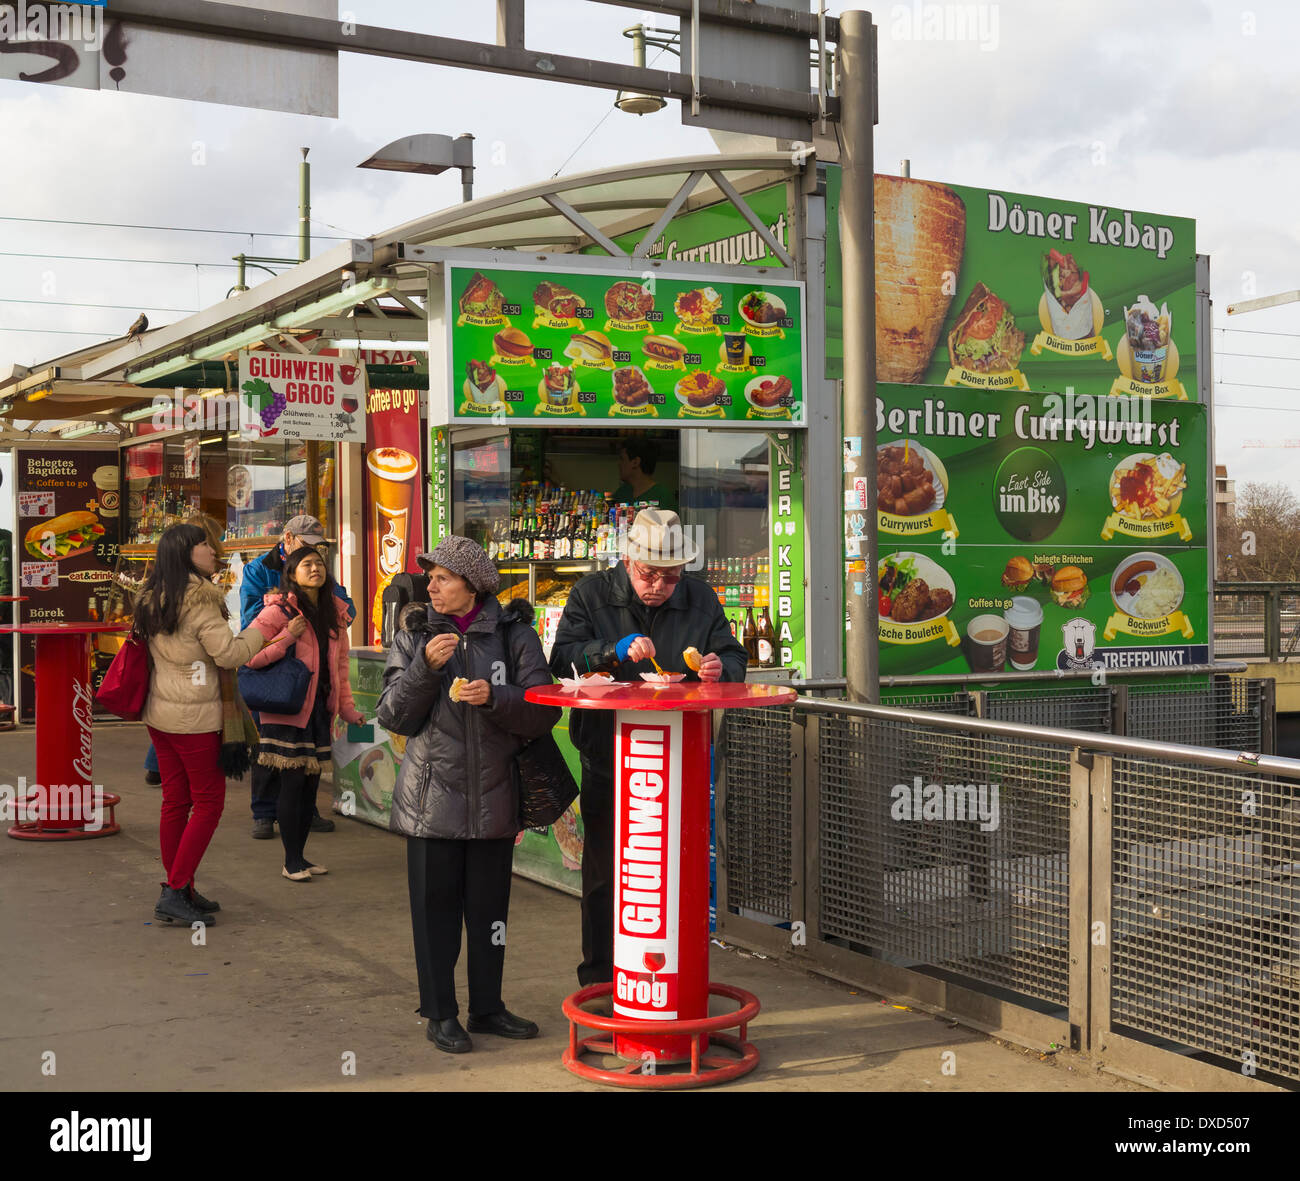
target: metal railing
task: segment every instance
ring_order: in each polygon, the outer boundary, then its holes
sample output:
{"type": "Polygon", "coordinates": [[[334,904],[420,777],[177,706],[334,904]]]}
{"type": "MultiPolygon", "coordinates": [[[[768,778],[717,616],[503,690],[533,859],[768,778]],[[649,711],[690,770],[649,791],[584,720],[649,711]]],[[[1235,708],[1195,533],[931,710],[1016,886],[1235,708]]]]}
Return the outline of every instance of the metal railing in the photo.
{"type": "MultiPolygon", "coordinates": [[[[941,712],[802,697],[793,709],[729,711],[718,727],[718,930],[726,937],[1034,1045],[1063,1044],[1093,1053],[1106,1064],[1190,1087],[1300,1086],[1300,760],[1252,752],[996,719],[993,714],[1033,713],[1037,702],[950,695],[941,712]]],[[[1210,684],[1198,699],[1129,693],[1127,722],[1149,705],[1160,724],[1196,703],[1208,739],[1224,739],[1251,696],[1250,683],[1210,684]]],[[[1067,700],[1050,708],[1086,720],[1095,703],[1067,700]]]]}
{"type": "Polygon", "coordinates": [[[1300,583],[1255,583],[1217,582],[1214,587],[1214,629],[1213,650],[1215,657],[1232,657],[1281,662],[1300,659],[1300,583]]]}

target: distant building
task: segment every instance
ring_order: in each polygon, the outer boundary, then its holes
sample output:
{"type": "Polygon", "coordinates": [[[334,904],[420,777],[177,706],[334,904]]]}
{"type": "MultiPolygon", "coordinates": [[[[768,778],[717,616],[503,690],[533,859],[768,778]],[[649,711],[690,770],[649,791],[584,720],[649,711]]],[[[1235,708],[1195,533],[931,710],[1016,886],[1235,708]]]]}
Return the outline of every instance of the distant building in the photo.
{"type": "Polygon", "coordinates": [[[1235,481],[1228,478],[1225,465],[1215,464],[1215,502],[1216,528],[1222,528],[1225,523],[1234,519],[1236,510],[1235,481]]]}
{"type": "Polygon", "coordinates": [[[1226,559],[1226,554],[1235,554],[1236,539],[1229,535],[1235,527],[1236,504],[1235,481],[1228,478],[1225,465],[1215,464],[1215,525],[1218,547],[1216,578],[1230,579],[1236,575],[1235,563],[1226,559]]]}

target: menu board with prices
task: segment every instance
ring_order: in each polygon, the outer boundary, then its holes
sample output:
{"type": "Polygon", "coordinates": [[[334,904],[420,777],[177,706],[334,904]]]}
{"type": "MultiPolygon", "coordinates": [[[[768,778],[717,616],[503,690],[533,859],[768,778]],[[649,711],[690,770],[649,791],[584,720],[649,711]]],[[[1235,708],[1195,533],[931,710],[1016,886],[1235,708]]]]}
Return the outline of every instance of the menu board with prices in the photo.
{"type": "MultiPolygon", "coordinates": [[[[120,511],[118,454],[116,450],[21,450],[15,460],[18,511],[16,537],[18,555],[14,592],[26,598],[18,604],[20,623],[72,622],[83,623],[105,620],[119,540],[120,511]]],[[[32,717],[35,698],[34,644],[30,636],[24,636],[19,647],[24,721],[32,717]]],[[[105,635],[96,646],[92,684],[97,685],[117,649],[115,640],[105,635]]]]}
{"type": "Polygon", "coordinates": [[[803,284],[757,276],[750,282],[704,281],[655,272],[635,279],[625,270],[543,270],[533,267],[474,267],[446,266],[450,417],[453,422],[508,421],[511,425],[574,422],[658,425],[665,422],[711,426],[749,426],[804,422],[803,284]]]}
{"type": "MultiPolygon", "coordinates": [[[[1209,583],[1206,410],[1201,405],[1144,399],[1076,398],[880,385],[877,402],[877,592],[881,675],[1186,666],[1208,659],[1209,583]]],[[[865,493],[846,483],[845,543],[851,581],[870,577],[862,561],[865,493]]],[[[857,466],[851,440],[845,451],[846,469],[857,466]]]]}

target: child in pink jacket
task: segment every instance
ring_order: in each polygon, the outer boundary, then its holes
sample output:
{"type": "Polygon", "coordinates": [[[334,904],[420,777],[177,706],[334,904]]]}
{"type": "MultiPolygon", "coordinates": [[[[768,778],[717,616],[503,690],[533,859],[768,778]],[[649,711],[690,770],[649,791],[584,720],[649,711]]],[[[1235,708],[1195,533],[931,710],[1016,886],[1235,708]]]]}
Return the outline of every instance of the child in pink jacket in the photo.
{"type": "Polygon", "coordinates": [[[302,708],[294,715],[260,714],[258,762],[274,770],[278,780],[278,821],[286,858],[281,876],[301,883],[328,871],[304,857],[322,765],[331,758],[331,733],[334,716],[359,725],[365,720],[354,705],[348,677],[347,606],[334,595],[334,581],[322,556],[313,547],[305,546],[286,558],[280,592],[265,595],[266,605],[253,622],[270,642],[248,663],[251,668],[264,668],[291,653],[313,673],[302,708]]]}

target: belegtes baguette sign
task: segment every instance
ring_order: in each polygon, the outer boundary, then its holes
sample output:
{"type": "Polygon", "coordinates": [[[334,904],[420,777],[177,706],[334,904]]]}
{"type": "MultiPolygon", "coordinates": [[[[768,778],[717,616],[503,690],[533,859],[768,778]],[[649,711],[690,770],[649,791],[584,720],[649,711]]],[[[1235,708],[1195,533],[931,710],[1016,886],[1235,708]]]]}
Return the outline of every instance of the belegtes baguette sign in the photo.
{"type": "Polygon", "coordinates": [[[313,440],[339,442],[365,442],[366,369],[354,356],[346,354],[333,359],[271,350],[252,350],[240,354],[239,379],[241,437],[251,439],[313,440]]]}

